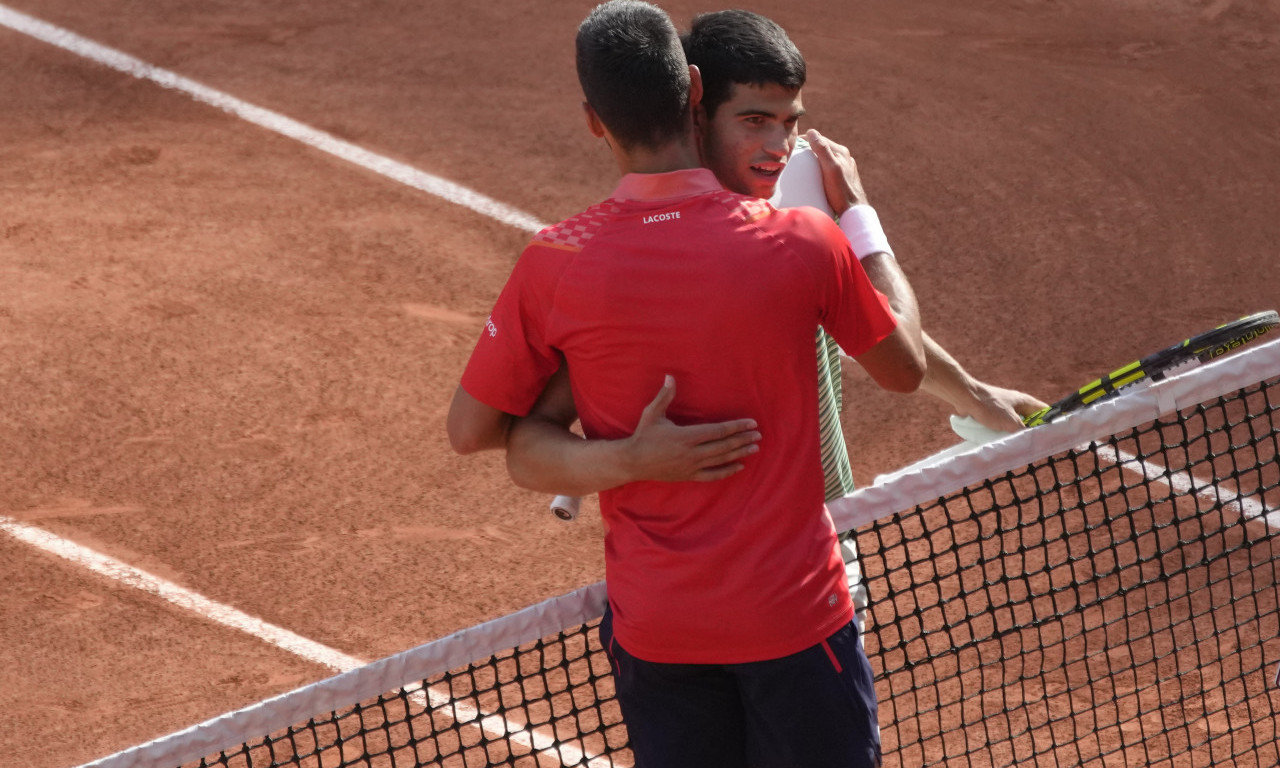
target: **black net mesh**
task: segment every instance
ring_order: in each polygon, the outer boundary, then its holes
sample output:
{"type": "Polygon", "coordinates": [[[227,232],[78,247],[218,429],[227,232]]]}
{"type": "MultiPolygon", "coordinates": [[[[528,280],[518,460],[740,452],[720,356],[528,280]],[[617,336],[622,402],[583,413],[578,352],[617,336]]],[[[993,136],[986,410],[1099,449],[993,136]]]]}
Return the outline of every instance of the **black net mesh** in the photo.
{"type": "Polygon", "coordinates": [[[1280,491],[1276,422],[1280,394],[1274,381],[1047,459],[873,525],[858,536],[873,600],[866,642],[878,679],[883,744],[891,765],[1005,766],[1272,766],[1280,764],[1275,714],[1280,698],[1274,679],[1280,652],[1277,578],[1280,574],[1280,491]]]}
{"type": "MultiPolygon", "coordinates": [[[[864,642],[876,676],[886,766],[1274,766],[1280,763],[1276,717],[1280,696],[1275,680],[1280,659],[1280,539],[1280,469],[1276,420],[1280,389],[1272,380],[1028,465],[858,529],[858,547],[871,598],[864,642]]],[[[243,768],[286,766],[346,767],[620,765],[632,764],[605,657],[591,623],[325,715],[189,765],[243,768]]]]}
{"type": "Polygon", "coordinates": [[[409,766],[440,766],[444,768],[472,768],[479,766],[629,765],[626,734],[614,696],[609,664],[599,644],[595,621],[544,639],[337,711],[317,716],[284,730],[188,765],[204,767],[259,768],[270,766],[403,768],[409,766]]]}

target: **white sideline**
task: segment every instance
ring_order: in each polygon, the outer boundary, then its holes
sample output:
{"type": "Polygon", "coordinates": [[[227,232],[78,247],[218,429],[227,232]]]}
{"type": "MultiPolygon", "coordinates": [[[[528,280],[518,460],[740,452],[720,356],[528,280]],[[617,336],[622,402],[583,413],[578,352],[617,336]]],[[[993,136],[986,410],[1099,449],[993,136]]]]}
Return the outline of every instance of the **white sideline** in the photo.
{"type": "Polygon", "coordinates": [[[22,523],[8,517],[0,516],[0,529],[18,540],[126,585],[139,589],[218,623],[247,633],[310,661],[341,671],[363,666],[365,661],[338,651],[225,605],[118,560],[55,535],[43,529],[22,523]]]}
{"type": "MultiPolygon", "coordinates": [[[[482,214],[517,229],[535,232],[546,226],[531,215],[468,188],[358,146],[276,112],[260,107],[0,4],[0,25],[126,74],[179,92],[258,126],[290,138],[398,182],[482,214]]],[[[0,516],[0,529],[17,539],[227,626],[245,632],[299,656],[343,673],[366,666],[366,662],[207,598],[127,564],[8,517],[0,516]]],[[[572,765],[584,759],[580,750],[568,745],[555,746],[554,738],[493,715],[484,715],[473,708],[453,702],[454,719],[503,736],[572,765]],[[539,748],[534,742],[551,738],[550,746],[539,748]]],[[[863,504],[843,498],[831,511],[850,529],[879,515],[881,500],[874,487],[863,504]]],[[[1123,466],[1137,464],[1137,470],[1151,477],[1160,477],[1179,490],[1207,495],[1210,489],[1196,490],[1194,481],[1147,463],[1122,453],[1112,458],[1123,466]]],[[[1280,527],[1280,513],[1217,487],[1215,500],[1239,504],[1250,518],[1261,517],[1270,525],[1280,527]]],[[[1128,410],[1146,418],[1151,405],[1169,406],[1169,399],[1158,396],[1128,410]]],[[[113,762],[115,758],[104,758],[90,766],[129,765],[139,768],[153,763],[113,762]]],[[[430,690],[425,693],[434,705],[448,702],[449,698],[430,690]]],[[[1008,451],[991,452],[988,467],[1003,460],[1008,451]]],[[[1029,443],[1040,446],[1042,436],[1053,432],[1044,428],[1029,443]]],[[[902,486],[920,494],[922,486],[910,481],[902,486]]],[[[414,696],[418,704],[425,704],[420,687],[414,696]]],[[[398,659],[399,655],[370,666],[398,659]]],[[[601,584],[590,588],[600,593],[601,584]]],[[[1066,437],[1069,429],[1056,434],[1066,437]]]]}
{"type": "MultiPolygon", "coordinates": [[[[0,4],[0,25],[126,74],[175,90],[258,126],[280,134],[411,187],[472,210],[520,230],[537,232],[546,225],[528,214],[461,185],[375,153],[276,112],[259,107],[185,77],[0,4]]],[[[313,662],[343,673],[366,665],[366,661],[331,648],[217,602],[120,561],[11,518],[0,516],[0,529],[22,541],[126,585],[134,587],[221,624],[249,634],[313,662]]],[[[510,721],[490,716],[454,702],[454,716],[460,722],[478,721],[480,727],[573,765],[583,760],[582,752],[569,745],[556,746],[554,737],[538,734],[510,721]]],[[[437,707],[446,699],[430,689],[426,694],[437,707]]],[[[413,693],[414,700],[425,707],[428,702],[420,690],[413,693]]]]}
{"type": "MultiPolygon", "coordinates": [[[[236,748],[246,733],[269,735],[321,713],[346,709],[356,702],[368,700],[402,686],[411,691],[405,680],[423,680],[474,662],[478,656],[492,655],[555,634],[565,628],[580,625],[602,615],[606,599],[603,581],[474,627],[461,630],[451,635],[223,715],[86,764],[83,768],[170,768],[192,762],[225,749],[236,748]]],[[[475,698],[459,700],[435,691],[422,692],[419,685],[410,697],[421,707],[429,696],[432,705],[450,704],[449,716],[462,726],[479,728],[494,737],[507,737],[563,764],[582,765],[585,753],[571,744],[556,744],[551,723],[539,724],[535,730],[494,715],[485,715],[469,704],[475,698]]],[[[607,765],[607,758],[595,757],[585,760],[590,768],[607,765]]]]}
{"type": "Polygon", "coordinates": [[[537,232],[546,226],[533,216],[466,187],[373,152],[273,111],[249,103],[167,70],[152,65],[125,53],[0,4],[0,25],[60,48],[115,70],[186,94],[198,101],[215,107],[253,124],[288,137],[411,187],[464,207],[521,230],[537,232]]]}
{"type": "Polygon", "coordinates": [[[1120,467],[1140,474],[1150,481],[1163,483],[1179,493],[1194,495],[1224,508],[1234,505],[1240,509],[1241,518],[1247,521],[1261,518],[1269,528],[1280,528],[1280,511],[1270,510],[1260,502],[1231,490],[1220,483],[1201,483],[1187,470],[1174,471],[1160,465],[1114,449],[1108,446],[1101,446],[1097,449],[1100,457],[1120,467]]]}
{"type": "MultiPolygon", "coordinates": [[[[0,515],[0,529],[20,541],[126,585],[136,588],[223,625],[244,632],[303,658],[340,672],[347,672],[365,667],[368,661],[341,652],[206,597],[142,570],[41,529],[0,515]]],[[[424,708],[452,705],[452,718],[461,724],[477,727],[494,737],[505,738],[570,765],[580,764],[584,757],[583,751],[571,745],[557,743],[553,735],[534,730],[496,715],[487,714],[446,694],[429,689],[423,694],[421,686],[407,687],[413,701],[424,708]]],[[[143,762],[139,756],[127,756],[127,762],[105,758],[89,765],[106,767],[118,764],[139,768],[151,765],[168,768],[177,763],[167,762],[168,755],[160,755],[143,762]]],[[[204,757],[208,752],[185,757],[178,762],[204,757]]],[[[365,695],[372,696],[390,689],[391,684],[365,695]]],[[[226,745],[218,745],[212,751],[221,750],[226,745]]]]}

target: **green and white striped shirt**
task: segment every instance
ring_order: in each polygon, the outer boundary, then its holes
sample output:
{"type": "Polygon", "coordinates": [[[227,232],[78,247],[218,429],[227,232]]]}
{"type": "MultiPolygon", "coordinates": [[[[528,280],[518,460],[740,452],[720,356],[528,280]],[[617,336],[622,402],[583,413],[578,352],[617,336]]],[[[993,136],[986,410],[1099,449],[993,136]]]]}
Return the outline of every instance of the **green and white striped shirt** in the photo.
{"type": "Polygon", "coordinates": [[[842,366],[840,358],[840,348],[836,341],[819,327],[816,335],[818,370],[818,402],[821,458],[825,483],[825,499],[830,500],[844,496],[853,491],[854,483],[849,457],[840,419],[842,408],[842,366]]]}

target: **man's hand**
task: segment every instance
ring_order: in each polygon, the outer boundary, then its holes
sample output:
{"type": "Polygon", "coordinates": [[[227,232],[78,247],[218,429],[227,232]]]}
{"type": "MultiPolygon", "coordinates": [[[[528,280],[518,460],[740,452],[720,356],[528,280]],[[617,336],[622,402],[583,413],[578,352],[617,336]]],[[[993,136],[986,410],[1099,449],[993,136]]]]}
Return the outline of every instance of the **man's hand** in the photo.
{"type": "Polygon", "coordinates": [[[837,218],[851,206],[859,204],[868,204],[868,199],[861,182],[855,161],[847,147],[832,141],[811,128],[805,135],[822,169],[824,191],[831,209],[837,218]]]}
{"type": "Polygon", "coordinates": [[[615,440],[583,439],[568,429],[576,415],[566,376],[556,376],[530,415],[514,422],[507,445],[507,468],[512,479],[518,486],[535,491],[581,497],[636,481],[705,482],[726,478],[743,469],[742,460],[758,451],[760,437],[755,420],[742,419],[703,425],[678,426],[665,416],[675,394],[675,382],[669,375],[653,401],[644,409],[632,436],[615,440]]]}
{"type": "Polygon", "coordinates": [[[672,482],[693,481],[706,482],[727,478],[744,468],[741,460],[757,452],[761,436],[753,419],[743,419],[709,424],[678,426],[666,418],[666,411],[675,397],[675,381],[668,375],[656,397],[643,411],[634,433],[624,440],[623,455],[632,481],[646,480],[672,482]]]}
{"type": "Polygon", "coordinates": [[[1047,405],[1027,393],[991,385],[973,377],[937,342],[925,332],[923,337],[927,364],[926,376],[921,388],[948,404],[956,415],[972,417],[987,428],[1005,433],[1018,431],[1023,428],[1021,417],[1036,412],[1047,405]]]}
{"type": "Polygon", "coordinates": [[[967,399],[958,399],[951,404],[958,416],[970,416],[987,428],[1005,433],[1018,431],[1024,427],[1022,417],[1035,413],[1048,405],[1029,394],[1014,390],[995,386],[979,381],[974,381],[967,399]]]}

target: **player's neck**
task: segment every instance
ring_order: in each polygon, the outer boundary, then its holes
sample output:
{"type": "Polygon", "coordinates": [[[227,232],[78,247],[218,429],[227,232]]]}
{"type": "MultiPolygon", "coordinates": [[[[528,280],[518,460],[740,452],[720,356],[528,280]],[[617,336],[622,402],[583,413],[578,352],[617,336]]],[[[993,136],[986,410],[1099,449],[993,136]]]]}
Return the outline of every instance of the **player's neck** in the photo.
{"type": "Polygon", "coordinates": [[[614,153],[620,172],[625,175],[630,173],[653,174],[698,168],[700,164],[697,148],[692,140],[683,138],[655,148],[636,148],[626,151],[615,149],[614,153]]]}

